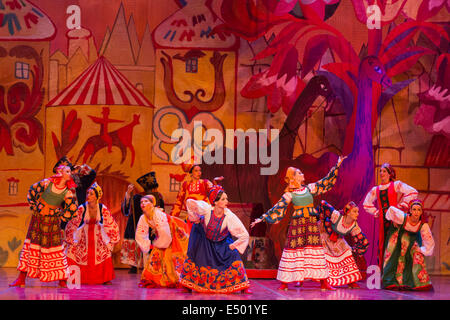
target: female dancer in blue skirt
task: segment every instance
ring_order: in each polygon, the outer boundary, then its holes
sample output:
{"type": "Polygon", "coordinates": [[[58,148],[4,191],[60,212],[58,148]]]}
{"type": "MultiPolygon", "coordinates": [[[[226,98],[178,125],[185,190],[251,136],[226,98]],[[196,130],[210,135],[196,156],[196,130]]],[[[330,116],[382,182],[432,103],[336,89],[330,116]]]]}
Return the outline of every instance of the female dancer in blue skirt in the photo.
{"type": "Polygon", "coordinates": [[[205,201],[188,199],[186,205],[189,220],[194,223],[190,235],[187,255],[180,278],[180,282],[188,291],[192,290],[205,293],[230,293],[234,292],[251,293],[249,289],[250,284],[240,255],[244,252],[248,245],[249,237],[248,232],[238,217],[227,208],[228,200],[223,188],[219,185],[215,185],[209,192],[209,200],[213,207],[205,201]],[[232,236],[237,239],[233,241],[232,236]]]}

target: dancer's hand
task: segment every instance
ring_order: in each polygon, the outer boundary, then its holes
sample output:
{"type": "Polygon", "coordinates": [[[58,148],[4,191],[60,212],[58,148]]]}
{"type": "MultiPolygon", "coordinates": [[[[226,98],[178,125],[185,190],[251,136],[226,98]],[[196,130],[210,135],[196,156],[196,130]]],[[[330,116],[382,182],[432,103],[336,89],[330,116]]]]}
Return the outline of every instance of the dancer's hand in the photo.
{"type": "Polygon", "coordinates": [[[231,244],[230,243],[229,247],[232,251],[233,250],[237,248],[233,245],[235,244],[231,244]]]}
{"type": "Polygon", "coordinates": [[[261,220],[263,219],[258,218],[256,219],[250,224],[250,228],[252,228],[257,224],[263,221],[261,220]]]}
{"type": "Polygon", "coordinates": [[[125,198],[126,202],[128,202],[132,193],[133,193],[134,189],[135,188],[133,184],[129,184],[127,190],[125,194],[125,198]]]}
{"type": "Polygon", "coordinates": [[[340,164],[344,161],[343,160],[347,158],[349,156],[339,156],[337,165],[342,165],[340,164]]]}
{"type": "Polygon", "coordinates": [[[72,174],[78,174],[80,172],[81,166],[79,165],[74,165],[72,171],[71,169],[72,174]]]}
{"type": "Polygon", "coordinates": [[[129,184],[127,188],[127,193],[129,193],[129,194],[133,192],[135,188],[133,184],[129,184]]]}
{"type": "Polygon", "coordinates": [[[217,184],[217,183],[225,179],[224,178],[223,176],[219,176],[221,177],[215,177],[213,180],[213,182],[216,186],[217,184]]]}

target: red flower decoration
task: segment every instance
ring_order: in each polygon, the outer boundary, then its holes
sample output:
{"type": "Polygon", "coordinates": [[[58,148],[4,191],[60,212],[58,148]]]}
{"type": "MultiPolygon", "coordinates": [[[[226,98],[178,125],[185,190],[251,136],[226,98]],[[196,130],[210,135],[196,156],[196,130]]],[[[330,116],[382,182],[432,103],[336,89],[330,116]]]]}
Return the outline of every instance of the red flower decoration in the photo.
{"type": "MultiPolygon", "coordinates": [[[[4,149],[8,155],[14,155],[13,146],[20,148],[24,152],[29,153],[33,151],[37,143],[41,152],[43,152],[43,127],[40,121],[35,117],[41,109],[41,105],[44,94],[44,89],[42,89],[43,79],[43,66],[42,59],[35,49],[28,46],[25,45],[13,47],[8,53],[3,47],[0,47],[0,56],[4,56],[9,54],[10,57],[24,57],[28,59],[34,59],[34,64],[30,65],[27,77],[31,80],[32,88],[29,88],[26,82],[20,80],[15,82],[11,81],[9,87],[0,86],[0,152],[4,149]]],[[[9,79],[6,78],[2,83],[8,83],[9,79]]]]}

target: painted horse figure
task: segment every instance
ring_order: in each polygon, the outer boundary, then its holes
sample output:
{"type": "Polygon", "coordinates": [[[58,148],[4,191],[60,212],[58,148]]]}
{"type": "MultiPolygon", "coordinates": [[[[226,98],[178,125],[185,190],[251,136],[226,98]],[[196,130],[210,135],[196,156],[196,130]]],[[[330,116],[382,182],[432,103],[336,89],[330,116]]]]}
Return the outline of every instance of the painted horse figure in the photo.
{"type": "Polygon", "coordinates": [[[127,154],[127,149],[129,149],[131,153],[131,160],[130,167],[132,167],[134,163],[135,157],[135,150],[133,144],[132,136],[134,127],[140,123],[139,119],[141,115],[135,114],[133,116],[133,121],[126,125],[114,131],[108,132],[110,139],[110,143],[104,139],[103,135],[101,134],[93,136],[87,139],[80,151],[76,160],[76,163],[83,155],[83,163],[88,163],[86,162],[91,161],[97,152],[104,148],[108,148],[109,151],[113,146],[120,148],[121,154],[121,160],[120,164],[124,162],[127,154]]]}

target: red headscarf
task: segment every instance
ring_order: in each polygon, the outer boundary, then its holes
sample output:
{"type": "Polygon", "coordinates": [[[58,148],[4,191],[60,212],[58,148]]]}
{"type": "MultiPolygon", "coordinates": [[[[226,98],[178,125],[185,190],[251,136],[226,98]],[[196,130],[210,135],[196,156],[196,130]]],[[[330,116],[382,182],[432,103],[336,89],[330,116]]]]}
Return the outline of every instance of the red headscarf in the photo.
{"type": "Polygon", "coordinates": [[[352,201],[350,201],[350,202],[346,204],[346,205],[343,209],[344,215],[347,215],[350,210],[356,207],[357,207],[356,203],[352,201]]]}
{"type": "Polygon", "coordinates": [[[213,204],[214,206],[214,202],[216,198],[220,191],[223,191],[224,193],[224,189],[219,185],[214,185],[211,189],[208,196],[210,202],[212,206],[213,204]]]}
{"type": "MultiPolygon", "coordinates": [[[[62,176],[59,172],[48,179],[56,185],[60,183],[62,179],[62,176]]],[[[77,186],[75,182],[73,180],[71,176],[70,179],[66,181],[66,187],[69,189],[75,189],[77,186]]],[[[61,165],[57,168],[56,172],[64,167],[66,167],[65,165],[61,165]]]]}

